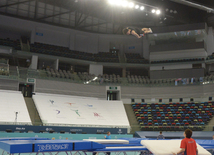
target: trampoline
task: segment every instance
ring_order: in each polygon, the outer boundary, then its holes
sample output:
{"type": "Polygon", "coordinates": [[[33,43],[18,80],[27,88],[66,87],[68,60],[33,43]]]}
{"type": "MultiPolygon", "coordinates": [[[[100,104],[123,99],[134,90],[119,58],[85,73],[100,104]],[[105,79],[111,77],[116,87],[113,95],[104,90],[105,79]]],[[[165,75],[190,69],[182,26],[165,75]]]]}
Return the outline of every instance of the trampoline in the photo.
{"type": "MultiPolygon", "coordinates": [[[[111,139],[111,140],[92,139],[76,140],[52,140],[45,138],[0,138],[0,147],[2,155],[9,154],[17,154],[19,155],[23,153],[32,154],[37,154],[35,155],[41,154],[45,155],[47,153],[50,155],[56,155],[62,152],[67,155],[72,155],[105,154],[111,154],[113,153],[117,155],[121,154],[128,155],[126,154],[145,155],[153,154],[156,155],[170,155],[174,151],[179,149],[179,145],[181,140],[154,140],[143,138],[132,138],[128,139],[128,138],[116,140],[111,139]]],[[[212,155],[205,149],[214,149],[214,140],[196,140],[198,147],[199,155],[212,155]]]]}

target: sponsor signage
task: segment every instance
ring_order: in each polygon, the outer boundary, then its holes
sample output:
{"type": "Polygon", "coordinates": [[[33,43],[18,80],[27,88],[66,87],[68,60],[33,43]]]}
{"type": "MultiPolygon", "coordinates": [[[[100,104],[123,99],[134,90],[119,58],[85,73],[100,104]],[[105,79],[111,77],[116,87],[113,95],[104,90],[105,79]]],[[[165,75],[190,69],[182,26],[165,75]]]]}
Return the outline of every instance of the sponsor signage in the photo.
{"type": "Polygon", "coordinates": [[[36,35],[41,36],[43,36],[43,33],[36,32],[36,35]]]}
{"type": "Polygon", "coordinates": [[[15,131],[25,132],[32,131],[35,133],[39,133],[41,131],[47,132],[52,131],[58,132],[62,131],[69,132],[83,133],[83,132],[89,134],[96,134],[97,132],[101,132],[103,133],[109,131],[113,134],[127,134],[127,128],[111,128],[87,127],[66,127],[58,126],[60,127],[54,126],[38,126],[20,125],[0,125],[0,131],[6,131],[6,129],[10,129],[14,132],[15,131]]]}

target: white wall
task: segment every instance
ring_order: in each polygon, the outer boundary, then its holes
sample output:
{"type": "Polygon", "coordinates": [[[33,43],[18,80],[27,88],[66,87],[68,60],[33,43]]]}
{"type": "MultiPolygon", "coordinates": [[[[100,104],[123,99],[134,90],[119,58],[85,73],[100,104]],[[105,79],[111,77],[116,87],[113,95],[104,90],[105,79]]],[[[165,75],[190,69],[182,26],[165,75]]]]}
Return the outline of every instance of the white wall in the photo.
{"type": "Polygon", "coordinates": [[[155,66],[150,66],[150,71],[155,70],[162,70],[162,67],[164,67],[164,70],[168,70],[179,69],[191,69],[192,68],[192,64],[184,64],[172,65],[168,64],[168,66],[166,63],[165,65],[155,66]]]}
{"type": "Polygon", "coordinates": [[[185,50],[175,51],[159,52],[150,52],[150,61],[161,60],[175,59],[190,58],[203,58],[207,57],[207,51],[206,53],[205,49],[195,49],[191,50],[185,50]]]}
{"type": "Polygon", "coordinates": [[[89,68],[89,72],[90,74],[94,74],[95,76],[102,75],[103,75],[103,65],[96,65],[90,64],[89,68]]]}
{"type": "Polygon", "coordinates": [[[205,41],[206,41],[207,49],[207,54],[210,55],[214,52],[214,33],[212,27],[209,27],[208,29],[208,33],[207,37],[205,41]]]}
{"type": "Polygon", "coordinates": [[[34,41],[37,42],[39,42],[47,44],[51,44],[59,46],[69,47],[69,37],[70,39],[69,33],[64,32],[60,31],[54,30],[50,28],[37,27],[35,31],[35,33],[39,33],[44,35],[43,36],[35,35],[34,41]]]}
{"type": "Polygon", "coordinates": [[[37,69],[38,63],[38,56],[34,55],[33,54],[31,61],[31,63],[30,68],[33,69],[37,69]]]}

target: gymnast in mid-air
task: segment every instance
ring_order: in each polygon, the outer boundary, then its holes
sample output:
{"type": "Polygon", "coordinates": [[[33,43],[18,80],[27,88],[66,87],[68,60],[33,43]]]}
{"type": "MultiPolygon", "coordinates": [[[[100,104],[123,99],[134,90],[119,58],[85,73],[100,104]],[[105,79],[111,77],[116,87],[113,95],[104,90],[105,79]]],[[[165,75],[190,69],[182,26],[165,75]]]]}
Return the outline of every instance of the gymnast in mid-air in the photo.
{"type": "Polygon", "coordinates": [[[144,28],[138,29],[140,28],[133,28],[127,27],[122,30],[122,31],[124,35],[133,35],[138,38],[140,38],[144,36],[144,35],[148,33],[152,33],[152,32],[151,28],[144,28]]]}

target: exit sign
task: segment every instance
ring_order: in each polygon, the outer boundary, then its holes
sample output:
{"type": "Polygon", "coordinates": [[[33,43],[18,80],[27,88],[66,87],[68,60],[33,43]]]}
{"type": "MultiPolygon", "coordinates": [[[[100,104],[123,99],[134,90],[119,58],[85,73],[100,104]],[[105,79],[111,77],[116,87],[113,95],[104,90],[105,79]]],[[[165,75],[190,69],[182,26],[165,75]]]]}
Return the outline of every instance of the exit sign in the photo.
{"type": "Polygon", "coordinates": [[[110,90],[117,90],[117,87],[109,87],[110,90]]]}
{"type": "Polygon", "coordinates": [[[29,83],[35,83],[35,79],[33,78],[28,78],[27,81],[29,83]]]}

